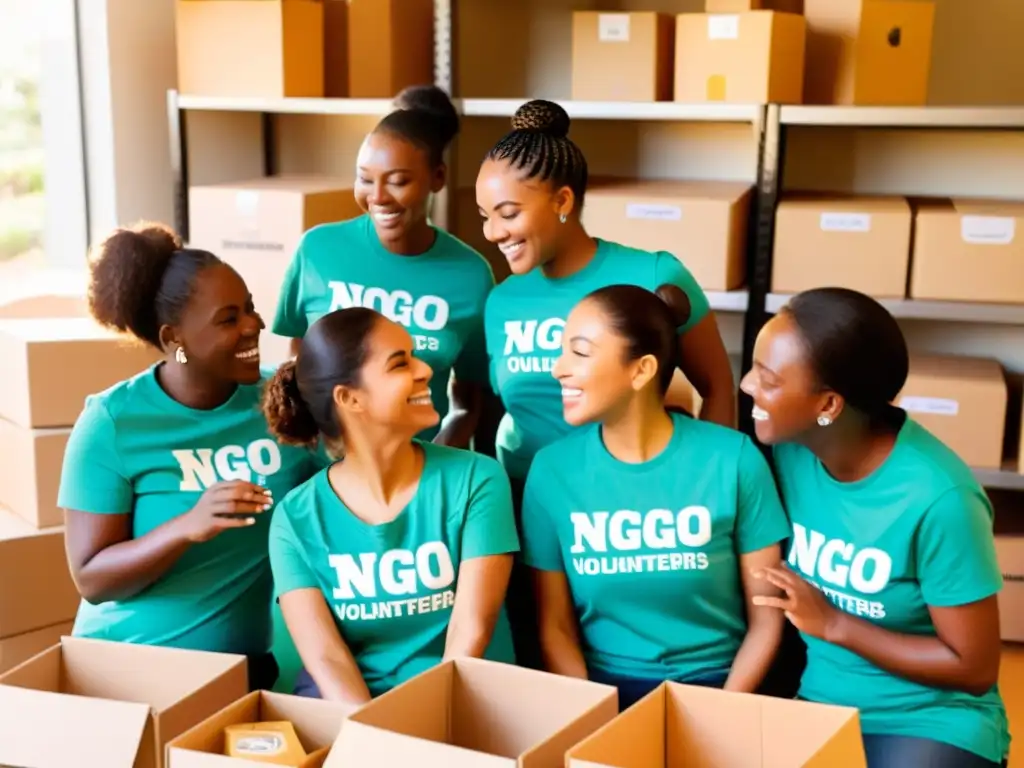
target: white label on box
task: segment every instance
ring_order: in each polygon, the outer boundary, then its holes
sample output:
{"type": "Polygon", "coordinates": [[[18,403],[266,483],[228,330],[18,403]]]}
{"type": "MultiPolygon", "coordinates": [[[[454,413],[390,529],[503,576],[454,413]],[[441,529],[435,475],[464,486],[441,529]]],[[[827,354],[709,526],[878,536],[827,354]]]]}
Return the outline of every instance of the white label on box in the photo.
{"type": "Polygon", "coordinates": [[[236,212],[240,217],[247,218],[253,218],[257,215],[259,206],[259,192],[255,190],[239,190],[235,196],[235,204],[236,212]]]}
{"type": "Polygon", "coordinates": [[[871,228],[871,214],[829,212],[823,212],[820,217],[820,228],[827,232],[869,232],[871,228]]]}
{"type": "Polygon", "coordinates": [[[908,412],[947,416],[958,416],[959,408],[958,401],[945,398],[914,396],[905,396],[900,399],[899,406],[908,412]]]}
{"type": "Polygon", "coordinates": [[[709,40],[731,40],[738,39],[739,35],[739,15],[710,15],[708,18],[708,36],[709,40]]]}
{"type": "Polygon", "coordinates": [[[981,216],[962,216],[961,221],[961,233],[963,241],[970,244],[1008,245],[1013,242],[1015,235],[1015,219],[1007,217],[981,216]]]}
{"type": "Polygon", "coordinates": [[[629,42],[630,38],[630,16],[627,14],[599,14],[599,41],[604,42],[629,42]]]}
{"type": "Polygon", "coordinates": [[[658,204],[635,203],[626,205],[626,216],[630,219],[638,219],[668,221],[680,221],[682,218],[682,209],[677,206],[658,204]]]}

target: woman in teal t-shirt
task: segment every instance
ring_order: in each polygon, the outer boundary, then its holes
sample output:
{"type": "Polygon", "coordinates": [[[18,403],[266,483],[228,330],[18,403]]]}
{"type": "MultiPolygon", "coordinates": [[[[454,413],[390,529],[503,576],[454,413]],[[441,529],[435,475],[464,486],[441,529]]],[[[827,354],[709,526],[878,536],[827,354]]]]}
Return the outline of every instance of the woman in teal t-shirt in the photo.
{"type": "Polygon", "coordinates": [[[777,592],[752,574],[779,561],[789,529],[767,462],[748,437],[732,429],[665,411],[665,397],[677,362],[676,328],[686,323],[690,304],[676,285],[661,286],[657,295],[633,285],[616,285],[594,291],[569,314],[553,376],[560,388],[566,422],[579,429],[537,452],[526,485],[522,510],[523,560],[534,569],[539,599],[541,648],[547,670],[618,686],[620,707],[624,709],[666,680],[752,693],[763,681],[782,637],[783,618],[770,608],[754,607],[751,597],[777,592]]]}
{"type": "Polygon", "coordinates": [[[429,366],[416,356],[414,338],[400,325],[365,307],[331,312],[312,324],[300,345],[296,360],[284,364],[266,391],[264,409],[273,431],[285,442],[313,446],[321,437],[331,452],[345,457],[317,475],[281,501],[271,529],[271,561],[280,608],[304,664],[295,693],[360,704],[448,658],[472,656],[513,663],[511,637],[502,606],[514,554],[519,550],[508,481],[497,462],[482,455],[414,439],[440,419],[431,399],[429,366]]]}
{"type": "Polygon", "coordinates": [[[267,540],[273,502],[313,475],[320,463],[310,451],[281,445],[269,433],[259,407],[263,383],[258,347],[262,323],[243,280],[234,270],[206,251],[183,248],[177,236],[155,224],[115,230],[91,258],[90,309],[98,323],[131,334],[165,354],[164,361],[88,399],[73,429],[65,452],[58,504],[65,510],[68,564],[83,598],[73,630],[75,636],[248,655],[250,685],[255,689],[272,687],[278,674],[271,648],[272,585],[267,540]]]}
{"type": "Polygon", "coordinates": [[[992,506],[969,469],[952,451],[892,403],[899,396],[908,375],[908,350],[899,325],[877,301],[851,290],[832,288],[800,293],[760,331],[754,351],[754,366],[741,385],[753,399],[757,436],[774,447],[779,487],[793,527],[787,566],[765,569],[765,579],[785,591],[782,598],[760,598],[759,602],[783,610],[807,642],[807,666],[801,681],[800,698],[859,708],[869,768],[928,766],[932,768],[981,768],[1001,765],[1010,747],[1007,718],[997,684],[1001,648],[997,600],[1002,581],[994,549],[992,506]]]}
{"type": "Polygon", "coordinates": [[[459,117],[446,94],[434,86],[408,88],[399,96],[401,107],[382,119],[364,141],[358,155],[354,198],[366,214],[353,220],[316,226],[304,235],[283,280],[272,329],[275,334],[300,340],[314,321],[330,311],[358,306],[374,309],[406,328],[412,334],[417,355],[436,372],[430,384],[434,403],[443,420],[425,430],[421,437],[446,445],[467,447],[477,428],[487,376],[487,361],[483,330],[485,300],[495,282],[491,267],[482,255],[453,236],[429,224],[429,202],[446,184],[445,150],[459,130],[459,117]]]}

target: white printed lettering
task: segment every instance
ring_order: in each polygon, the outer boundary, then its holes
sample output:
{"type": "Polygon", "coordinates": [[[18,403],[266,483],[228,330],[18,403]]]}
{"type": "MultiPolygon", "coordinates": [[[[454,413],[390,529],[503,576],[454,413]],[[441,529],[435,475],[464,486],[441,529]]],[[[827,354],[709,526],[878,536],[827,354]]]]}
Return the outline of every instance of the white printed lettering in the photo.
{"type": "Polygon", "coordinates": [[[430,332],[442,331],[446,326],[450,316],[450,306],[443,298],[430,295],[415,297],[409,292],[404,290],[386,291],[381,288],[337,281],[329,281],[328,286],[331,291],[331,300],[330,311],[355,307],[362,307],[374,310],[394,321],[408,328],[416,328],[430,332]]]}
{"type": "Polygon", "coordinates": [[[271,439],[263,438],[252,442],[245,446],[227,445],[215,450],[208,448],[173,450],[172,454],[179,466],[182,477],[178,490],[195,492],[204,490],[219,482],[237,480],[253,482],[255,478],[272,476],[282,469],[282,457],[278,444],[271,439]]]}

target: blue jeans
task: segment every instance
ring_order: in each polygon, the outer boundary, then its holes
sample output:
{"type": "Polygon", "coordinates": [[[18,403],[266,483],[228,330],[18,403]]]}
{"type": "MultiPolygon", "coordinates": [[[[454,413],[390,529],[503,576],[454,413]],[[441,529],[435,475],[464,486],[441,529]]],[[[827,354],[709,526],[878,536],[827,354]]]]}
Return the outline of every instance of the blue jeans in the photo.
{"type": "Polygon", "coordinates": [[[975,754],[946,743],[928,739],[894,735],[865,735],[863,739],[866,755],[868,768],[999,768],[1006,765],[1005,760],[1002,764],[989,761],[975,754]]]}
{"type": "MultiPolygon", "coordinates": [[[[614,676],[595,670],[589,670],[588,674],[591,681],[616,687],[619,694],[619,711],[623,711],[650,693],[665,681],[656,679],[637,679],[614,676]]],[[[717,688],[722,688],[727,678],[726,674],[717,674],[693,680],[684,680],[674,681],[687,685],[717,688]]]]}
{"type": "Polygon", "coordinates": [[[323,697],[317,685],[304,666],[297,675],[292,695],[318,699],[323,697]]]}

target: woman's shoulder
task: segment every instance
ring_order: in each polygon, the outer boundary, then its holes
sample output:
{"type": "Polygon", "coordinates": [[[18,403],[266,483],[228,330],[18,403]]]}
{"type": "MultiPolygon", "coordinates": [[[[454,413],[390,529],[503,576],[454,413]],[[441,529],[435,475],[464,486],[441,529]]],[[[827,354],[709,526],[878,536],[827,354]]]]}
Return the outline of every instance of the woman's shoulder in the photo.
{"type": "Polygon", "coordinates": [[[322,475],[330,469],[325,467],[286,493],[282,499],[278,500],[274,510],[275,521],[279,515],[292,521],[309,517],[316,508],[318,501],[318,486],[322,481],[322,475]]]}
{"type": "Polygon", "coordinates": [[[354,218],[336,222],[329,222],[317,225],[304,232],[299,242],[298,253],[306,256],[315,255],[323,248],[330,249],[332,257],[336,253],[334,249],[338,244],[346,241],[365,238],[368,222],[367,215],[363,214],[354,218]]]}
{"type": "Polygon", "coordinates": [[[425,442],[420,443],[424,452],[426,465],[446,479],[459,479],[463,482],[473,485],[492,481],[496,479],[507,481],[507,477],[501,464],[495,458],[473,451],[425,442]]]}

